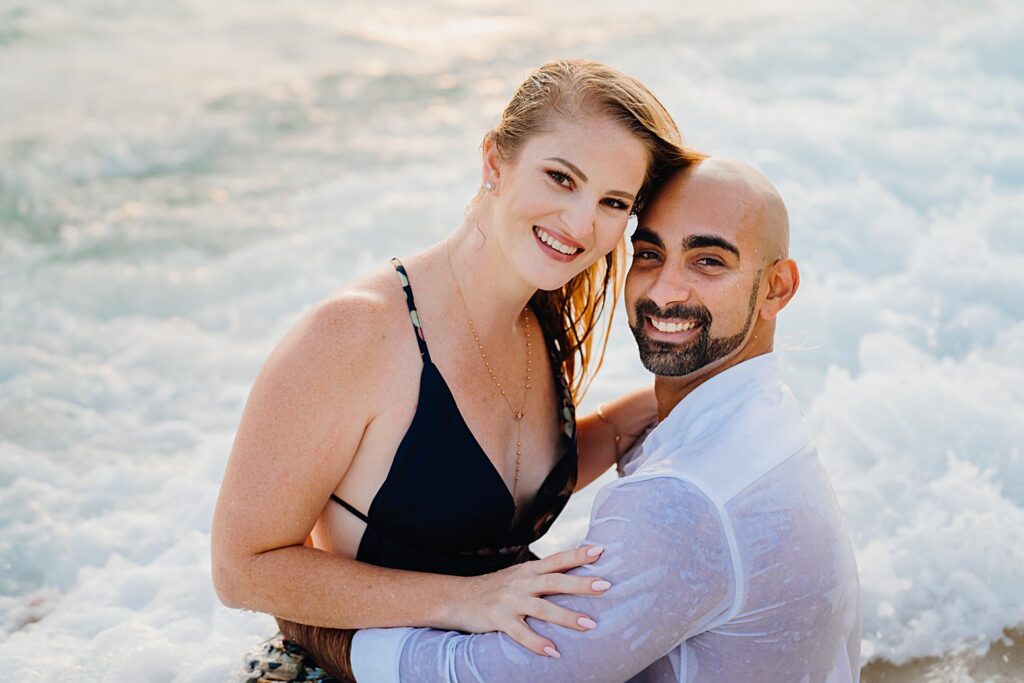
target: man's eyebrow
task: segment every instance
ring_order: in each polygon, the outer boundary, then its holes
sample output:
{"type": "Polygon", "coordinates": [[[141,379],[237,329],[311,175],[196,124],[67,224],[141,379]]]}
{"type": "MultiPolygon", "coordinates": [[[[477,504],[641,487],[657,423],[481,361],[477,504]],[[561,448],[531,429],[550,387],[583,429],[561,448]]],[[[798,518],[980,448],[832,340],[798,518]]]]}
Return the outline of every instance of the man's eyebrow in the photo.
{"type": "Polygon", "coordinates": [[[630,241],[633,243],[640,241],[648,242],[660,248],[664,248],[664,243],[660,236],[654,231],[647,227],[639,226],[630,237],[630,241]]]}
{"type": "MultiPolygon", "coordinates": [[[[577,166],[571,162],[563,158],[555,157],[544,159],[550,161],[555,161],[564,165],[567,167],[584,182],[588,182],[590,180],[583,171],[577,166]]],[[[631,202],[635,200],[635,195],[625,191],[619,190],[610,190],[607,194],[611,196],[616,196],[624,198],[631,202]]]]}
{"type": "Polygon", "coordinates": [[[720,248],[733,253],[737,258],[741,258],[739,250],[734,244],[723,238],[715,235],[691,235],[684,240],[683,245],[684,249],[690,250],[713,247],[720,248]]]}

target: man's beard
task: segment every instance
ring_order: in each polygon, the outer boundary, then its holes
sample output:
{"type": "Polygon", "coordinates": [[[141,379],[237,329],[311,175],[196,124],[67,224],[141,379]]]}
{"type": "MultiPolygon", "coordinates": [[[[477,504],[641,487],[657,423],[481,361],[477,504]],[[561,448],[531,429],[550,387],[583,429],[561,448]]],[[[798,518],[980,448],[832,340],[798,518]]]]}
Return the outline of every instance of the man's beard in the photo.
{"type": "Polygon", "coordinates": [[[678,305],[662,310],[649,299],[639,299],[635,305],[635,322],[630,326],[637,343],[641,361],[648,370],[656,375],[674,377],[689,375],[732,353],[742,345],[753,324],[760,278],[760,272],[754,280],[746,323],[741,331],[731,336],[712,338],[710,332],[712,317],[707,308],[699,305],[678,305]],[[696,339],[684,344],[652,340],[647,335],[645,327],[648,316],[664,319],[696,320],[700,326],[700,333],[696,339]]]}

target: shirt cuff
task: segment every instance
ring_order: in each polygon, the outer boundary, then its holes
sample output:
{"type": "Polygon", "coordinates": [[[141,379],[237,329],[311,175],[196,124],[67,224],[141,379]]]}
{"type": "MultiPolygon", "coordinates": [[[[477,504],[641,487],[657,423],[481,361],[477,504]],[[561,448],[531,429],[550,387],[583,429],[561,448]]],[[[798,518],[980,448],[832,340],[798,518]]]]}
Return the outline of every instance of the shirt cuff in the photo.
{"type": "Polygon", "coordinates": [[[357,683],[400,683],[399,675],[400,659],[405,640],[413,633],[415,629],[404,627],[402,628],[367,629],[358,630],[353,637],[350,658],[351,667],[357,683]]]}

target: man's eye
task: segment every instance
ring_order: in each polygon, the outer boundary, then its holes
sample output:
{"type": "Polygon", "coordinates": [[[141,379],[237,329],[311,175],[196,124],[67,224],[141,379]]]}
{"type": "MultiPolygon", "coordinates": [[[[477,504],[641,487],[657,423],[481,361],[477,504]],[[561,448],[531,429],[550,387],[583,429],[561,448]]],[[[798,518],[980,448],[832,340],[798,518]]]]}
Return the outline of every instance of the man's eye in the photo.
{"type": "Polygon", "coordinates": [[[558,171],[549,171],[548,174],[555,182],[561,185],[568,187],[571,185],[571,178],[568,174],[558,171]]]}
{"type": "Polygon", "coordinates": [[[698,259],[696,263],[699,265],[713,267],[719,267],[724,266],[723,262],[716,258],[710,257],[703,257],[705,258],[698,259]]]}
{"type": "Polygon", "coordinates": [[[633,257],[644,260],[650,260],[658,258],[658,254],[654,251],[649,249],[640,249],[635,252],[633,257]]]}

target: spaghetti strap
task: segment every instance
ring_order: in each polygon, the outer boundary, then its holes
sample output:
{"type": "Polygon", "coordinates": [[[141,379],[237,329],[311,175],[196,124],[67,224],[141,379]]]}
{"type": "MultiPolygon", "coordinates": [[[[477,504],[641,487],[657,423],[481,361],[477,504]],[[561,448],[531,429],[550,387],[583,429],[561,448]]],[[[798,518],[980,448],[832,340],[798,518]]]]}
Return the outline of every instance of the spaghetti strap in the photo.
{"type": "Polygon", "coordinates": [[[332,500],[339,504],[355,516],[365,523],[369,522],[368,517],[348,503],[333,493],[329,496],[332,500]]]}
{"type": "Polygon", "coordinates": [[[429,362],[430,358],[429,353],[414,300],[412,288],[406,270],[398,258],[392,258],[390,261],[398,274],[402,286],[406,296],[407,304],[419,347],[421,355],[425,362],[429,362]]]}

